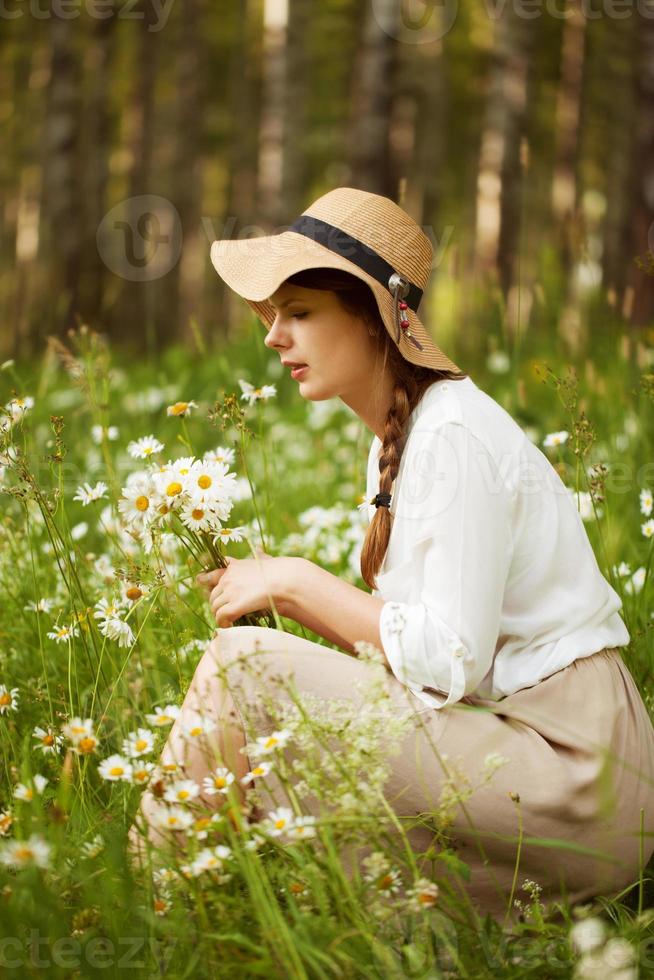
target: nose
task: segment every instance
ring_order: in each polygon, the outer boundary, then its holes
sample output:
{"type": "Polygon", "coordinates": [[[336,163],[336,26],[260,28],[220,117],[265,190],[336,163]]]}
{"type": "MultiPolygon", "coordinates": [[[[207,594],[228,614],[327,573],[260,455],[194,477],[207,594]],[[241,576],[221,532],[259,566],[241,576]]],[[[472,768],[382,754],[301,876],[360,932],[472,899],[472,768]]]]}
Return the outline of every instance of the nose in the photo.
{"type": "Polygon", "coordinates": [[[268,330],[264,339],[265,346],[272,348],[279,346],[282,341],[280,322],[279,316],[276,316],[271,326],[268,330]]]}

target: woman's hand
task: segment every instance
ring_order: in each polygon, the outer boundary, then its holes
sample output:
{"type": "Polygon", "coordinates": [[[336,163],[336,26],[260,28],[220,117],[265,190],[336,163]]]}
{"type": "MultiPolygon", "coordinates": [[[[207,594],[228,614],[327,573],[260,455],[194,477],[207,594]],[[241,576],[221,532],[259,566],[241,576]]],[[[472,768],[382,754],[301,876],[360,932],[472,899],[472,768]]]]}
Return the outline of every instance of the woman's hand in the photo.
{"type": "Polygon", "coordinates": [[[226,558],[226,567],[198,574],[196,581],[209,592],[209,602],[218,627],[229,627],[242,616],[251,613],[270,609],[272,600],[281,615],[286,591],[286,585],[294,559],[287,557],[273,557],[257,549],[257,557],[248,559],[226,558]]]}

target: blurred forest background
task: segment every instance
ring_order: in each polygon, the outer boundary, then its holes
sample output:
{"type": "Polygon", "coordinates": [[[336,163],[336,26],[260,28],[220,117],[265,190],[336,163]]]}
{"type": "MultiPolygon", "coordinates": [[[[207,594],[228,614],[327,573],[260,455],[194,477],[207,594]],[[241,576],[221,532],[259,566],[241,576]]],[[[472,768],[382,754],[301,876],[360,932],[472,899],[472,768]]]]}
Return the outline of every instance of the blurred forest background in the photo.
{"type": "Polygon", "coordinates": [[[59,4],[14,0],[3,5],[0,39],[0,116],[4,148],[0,161],[0,357],[22,357],[41,351],[45,337],[84,322],[123,347],[151,354],[199,336],[211,347],[225,341],[251,313],[223,284],[208,261],[211,240],[281,232],[317,196],[338,185],[355,186],[388,195],[406,208],[431,236],[436,254],[425,318],[441,341],[451,333],[459,358],[477,349],[492,306],[511,330],[531,329],[573,348],[593,340],[593,330],[627,322],[634,335],[654,322],[654,0],[523,2],[360,0],[136,0],[59,0],[59,4]]]}

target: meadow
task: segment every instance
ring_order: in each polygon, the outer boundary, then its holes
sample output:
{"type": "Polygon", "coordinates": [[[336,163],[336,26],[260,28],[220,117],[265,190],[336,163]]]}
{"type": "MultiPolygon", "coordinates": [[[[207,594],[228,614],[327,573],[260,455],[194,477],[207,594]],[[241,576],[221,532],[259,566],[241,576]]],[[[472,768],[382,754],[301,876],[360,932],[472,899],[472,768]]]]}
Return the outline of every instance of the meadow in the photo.
{"type": "MultiPolygon", "coordinates": [[[[255,545],[274,555],[300,554],[360,587],[358,555],[366,526],[365,469],[371,434],[340,401],[306,404],[253,323],[220,351],[205,350],[201,341],[142,360],[111,349],[92,329],[82,326],[30,364],[8,361],[0,366],[1,452],[0,739],[3,775],[0,791],[0,961],[6,975],[219,977],[634,977],[654,974],[652,863],[626,892],[570,909],[544,910],[537,882],[524,882],[517,862],[515,887],[505,923],[480,917],[465,898],[465,872],[448,837],[448,798],[434,815],[435,843],[421,872],[383,791],[385,762],[380,739],[396,721],[385,716],[382,694],[361,717],[347,718],[342,710],[285,712],[274,741],[252,742],[253,784],[276,766],[290,794],[257,825],[240,822],[227,769],[214,772],[215,812],[206,814],[177,774],[157,771],[160,749],[215,624],[195,577],[208,553],[249,557],[255,545]],[[187,523],[166,513],[152,535],[144,523],[144,468],[178,460],[231,477],[218,535],[191,500],[187,523]],[[144,787],[158,779],[171,826],[188,831],[190,852],[153,852],[151,870],[138,869],[126,854],[127,834],[144,787]],[[338,856],[344,844],[373,846],[351,878],[344,874],[338,856]],[[325,819],[302,818],[302,792],[323,793],[325,819]],[[298,762],[292,773],[283,749],[294,745],[298,762]]],[[[488,344],[457,362],[520,423],[555,466],[577,502],[601,569],[621,597],[631,641],[622,653],[653,713],[654,333],[613,325],[575,348],[527,334],[519,341],[489,329],[488,344]]],[[[272,623],[325,643],[288,619],[272,623]]],[[[363,644],[358,653],[379,668],[377,651],[363,644]]]]}

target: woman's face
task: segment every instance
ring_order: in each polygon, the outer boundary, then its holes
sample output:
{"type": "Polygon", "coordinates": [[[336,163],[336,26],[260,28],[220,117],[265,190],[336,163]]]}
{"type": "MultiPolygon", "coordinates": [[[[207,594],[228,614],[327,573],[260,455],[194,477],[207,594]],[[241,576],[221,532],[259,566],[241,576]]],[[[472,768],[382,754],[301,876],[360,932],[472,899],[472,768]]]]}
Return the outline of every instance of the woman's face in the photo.
{"type": "Polygon", "coordinates": [[[305,364],[309,367],[297,381],[301,396],[312,401],[319,401],[338,396],[356,411],[363,395],[369,393],[373,379],[376,348],[374,337],[370,335],[366,322],[344,310],[334,291],[307,288],[284,282],[270,298],[277,315],[264,340],[265,345],[277,352],[281,360],[305,364]]]}

